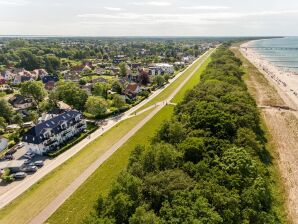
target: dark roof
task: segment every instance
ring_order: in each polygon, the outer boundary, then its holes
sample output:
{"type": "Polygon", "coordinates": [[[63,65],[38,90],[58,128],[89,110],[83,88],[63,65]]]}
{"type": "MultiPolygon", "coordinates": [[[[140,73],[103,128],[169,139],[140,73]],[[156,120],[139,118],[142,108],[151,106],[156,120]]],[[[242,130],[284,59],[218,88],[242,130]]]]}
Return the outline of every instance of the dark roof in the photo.
{"type": "Polygon", "coordinates": [[[77,115],[82,114],[78,111],[74,110],[69,110],[53,118],[39,124],[38,124],[30,129],[28,131],[23,137],[23,141],[29,143],[39,144],[44,141],[43,134],[45,133],[47,129],[51,129],[52,133],[56,134],[61,132],[60,124],[64,122],[69,122],[74,119],[77,115]]]}
{"type": "Polygon", "coordinates": [[[56,76],[51,75],[47,75],[43,77],[42,78],[42,82],[45,84],[51,81],[56,82],[60,81],[58,80],[60,79],[56,76]]]}
{"type": "Polygon", "coordinates": [[[23,104],[27,103],[31,103],[33,101],[30,99],[26,98],[19,94],[15,94],[14,96],[9,99],[9,103],[13,104],[11,105],[23,104]]]}
{"type": "Polygon", "coordinates": [[[30,76],[21,76],[21,82],[23,82],[32,80],[32,77],[30,76]]]}

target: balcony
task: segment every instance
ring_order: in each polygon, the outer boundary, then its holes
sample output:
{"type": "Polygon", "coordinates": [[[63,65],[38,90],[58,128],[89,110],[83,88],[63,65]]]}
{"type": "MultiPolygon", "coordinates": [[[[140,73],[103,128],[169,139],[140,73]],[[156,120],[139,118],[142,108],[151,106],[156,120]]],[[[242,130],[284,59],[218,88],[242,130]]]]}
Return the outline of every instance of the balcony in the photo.
{"type": "Polygon", "coordinates": [[[56,141],[58,140],[49,140],[45,142],[44,145],[46,146],[50,146],[58,142],[56,141]]]}

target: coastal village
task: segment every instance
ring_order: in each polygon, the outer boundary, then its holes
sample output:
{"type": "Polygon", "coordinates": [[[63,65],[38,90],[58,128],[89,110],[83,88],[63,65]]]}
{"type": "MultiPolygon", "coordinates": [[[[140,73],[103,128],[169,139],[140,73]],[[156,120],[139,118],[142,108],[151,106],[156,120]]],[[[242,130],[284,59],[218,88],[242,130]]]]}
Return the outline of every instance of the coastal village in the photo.
{"type": "Polygon", "coordinates": [[[0,103],[0,166],[2,181],[8,183],[16,179],[24,179],[28,173],[33,173],[43,166],[43,161],[49,157],[56,157],[83,139],[87,137],[100,126],[100,120],[120,114],[136,105],[148,97],[152,92],[163,87],[167,82],[193,62],[197,57],[210,48],[214,47],[216,43],[210,42],[195,44],[190,41],[181,41],[174,44],[160,43],[154,48],[146,48],[149,44],[137,42],[128,47],[129,43],[115,41],[109,45],[101,43],[96,44],[92,42],[85,45],[81,40],[61,40],[48,43],[19,40],[5,40],[0,46],[2,53],[0,59],[0,103]],[[47,45],[55,45],[59,52],[45,53],[47,45]],[[87,51],[80,50],[86,47],[96,47],[93,53],[83,56],[87,51]],[[40,46],[38,56],[33,54],[38,50],[30,48],[31,43],[40,46]],[[73,55],[66,57],[67,51],[73,50],[73,55]],[[43,58],[43,63],[37,62],[43,58]],[[12,45],[15,52],[11,51],[12,45]]]}

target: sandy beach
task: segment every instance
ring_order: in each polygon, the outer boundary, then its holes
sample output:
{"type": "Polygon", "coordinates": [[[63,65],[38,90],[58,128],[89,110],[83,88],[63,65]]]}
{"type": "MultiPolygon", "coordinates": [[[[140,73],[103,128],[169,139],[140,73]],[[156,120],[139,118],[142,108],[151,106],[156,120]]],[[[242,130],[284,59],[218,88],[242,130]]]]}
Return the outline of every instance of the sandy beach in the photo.
{"type": "Polygon", "coordinates": [[[288,96],[289,103],[294,110],[298,110],[298,74],[296,73],[284,70],[276,66],[265,59],[252,48],[249,47],[254,43],[251,41],[241,45],[241,50],[242,54],[262,72],[266,75],[266,78],[279,88],[277,89],[280,90],[288,96]]]}

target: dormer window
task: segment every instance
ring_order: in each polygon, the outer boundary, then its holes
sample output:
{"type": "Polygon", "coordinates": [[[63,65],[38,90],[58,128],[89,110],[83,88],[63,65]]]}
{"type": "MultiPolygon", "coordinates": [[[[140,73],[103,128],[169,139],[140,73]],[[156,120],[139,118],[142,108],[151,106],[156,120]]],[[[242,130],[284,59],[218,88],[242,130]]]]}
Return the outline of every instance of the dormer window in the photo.
{"type": "Polygon", "coordinates": [[[67,123],[64,123],[60,125],[61,129],[66,129],[67,127],[67,123]]]}
{"type": "Polygon", "coordinates": [[[45,139],[52,137],[51,136],[51,132],[47,131],[49,132],[45,132],[43,135],[45,139]]]}

